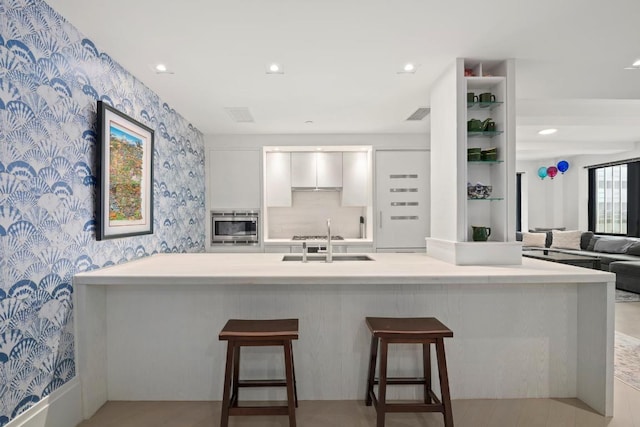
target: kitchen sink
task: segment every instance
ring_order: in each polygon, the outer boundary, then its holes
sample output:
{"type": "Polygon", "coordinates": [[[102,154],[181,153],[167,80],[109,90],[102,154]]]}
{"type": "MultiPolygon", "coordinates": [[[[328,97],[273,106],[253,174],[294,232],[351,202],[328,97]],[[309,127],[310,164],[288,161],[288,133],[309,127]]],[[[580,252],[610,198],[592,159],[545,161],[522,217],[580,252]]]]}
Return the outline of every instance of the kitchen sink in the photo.
{"type": "MultiPolygon", "coordinates": [[[[335,261],[373,261],[373,259],[366,255],[358,255],[356,254],[352,255],[334,254],[332,258],[334,262],[335,261]]],[[[309,262],[316,262],[320,261],[323,262],[326,260],[326,256],[323,254],[321,255],[311,254],[306,256],[309,262]]],[[[302,262],[302,255],[285,255],[281,261],[293,261],[302,262]]]]}

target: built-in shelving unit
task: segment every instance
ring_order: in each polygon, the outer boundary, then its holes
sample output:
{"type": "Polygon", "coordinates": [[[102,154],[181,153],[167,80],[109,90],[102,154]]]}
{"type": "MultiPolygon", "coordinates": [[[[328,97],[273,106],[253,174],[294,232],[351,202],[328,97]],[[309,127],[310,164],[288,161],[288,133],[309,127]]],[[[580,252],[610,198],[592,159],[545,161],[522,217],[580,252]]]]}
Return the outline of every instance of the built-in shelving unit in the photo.
{"type": "Polygon", "coordinates": [[[439,212],[452,212],[450,217],[432,215],[432,237],[427,242],[427,252],[439,258],[459,264],[521,264],[521,249],[515,239],[515,121],[514,60],[476,60],[459,58],[451,68],[445,72],[432,89],[431,108],[432,131],[431,136],[432,160],[432,195],[442,201],[438,207],[439,212]],[[498,155],[490,160],[468,160],[468,150],[472,148],[483,150],[496,149],[498,155]],[[485,198],[472,198],[467,196],[467,185],[477,185],[492,186],[491,194],[485,198]],[[492,231],[488,242],[474,242],[472,236],[472,226],[490,227],[492,231]]]}
{"type": "Polygon", "coordinates": [[[493,167],[485,167],[489,163],[477,162],[467,164],[467,182],[473,184],[491,185],[493,189],[490,197],[482,199],[474,198],[468,198],[468,203],[464,210],[466,212],[464,241],[472,241],[472,226],[486,226],[492,229],[491,241],[503,242],[507,240],[505,196],[506,190],[506,172],[505,155],[508,151],[507,146],[505,129],[507,125],[506,110],[507,105],[506,74],[500,70],[495,70],[497,64],[492,64],[491,76],[486,76],[488,69],[483,62],[464,60],[464,69],[471,70],[477,76],[464,76],[464,70],[462,78],[464,90],[463,97],[467,99],[464,117],[458,117],[466,123],[470,120],[491,121],[495,124],[495,130],[469,131],[465,135],[461,135],[458,142],[468,148],[480,148],[484,150],[491,148],[497,149],[497,158],[501,163],[495,163],[493,167]],[[469,103],[467,94],[472,93],[478,98],[487,97],[494,98],[495,101],[481,101],[469,103]],[[475,203],[479,201],[490,201],[496,203],[475,203]]]}

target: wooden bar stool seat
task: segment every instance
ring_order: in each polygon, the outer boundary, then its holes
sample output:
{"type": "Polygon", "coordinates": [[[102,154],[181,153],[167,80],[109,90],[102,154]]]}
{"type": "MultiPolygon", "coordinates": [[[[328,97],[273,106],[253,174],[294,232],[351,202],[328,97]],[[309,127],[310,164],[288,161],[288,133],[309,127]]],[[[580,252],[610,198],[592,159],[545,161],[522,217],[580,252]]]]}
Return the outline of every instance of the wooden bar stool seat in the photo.
{"type": "Polygon", "coordinates": [[[366,317],[366,323],[372,334],[369,369],[365,403],[369,406],[374,405],[377,413],[377,427],[385,427],[385,414],[389,412],[441,412],[444,417],[444,426],[453,427],[453,421],[444,346],[444,337],[453,337],[453,332],[435,318],[431,317],[421,318],[396,318],[366,317]],[[387,366],[388,344],[422,344],[423,356],[423,369],[424,377],[387,377],[387,366]],[[412,403],[388,403],[386,397],[387,385],[424,385],[424,402],[412,403]],[[441,393],[440,401],[431,388],[431,371],[430,348],[431,344],[435,344],[441,393]],[[380,355],[379,378],[375,378],[376,366],[380,344],[380,355]],[[378,385],[378,397],[374,392],[374,385],[378,385]]]}
{"type": "Polygon", "coordinates": [[[298,339],[298,319],[245,320],[237,319],[230,319],[219,334],[219,340],[228,340],[227,347],[225,374],[220,427],[228,427],[229,416],[242,415],[288,415],[290,427],[296,427],[295,409],[298,405],[292,347],[292,340],[298,339]],[[284,351],[285,379],[278,379],[240,380],[239,376],[240,362],[240,349],[244,346],[282,346],[284,351]],[[287,404],[280,406],[238,406],[238,390],[242,387],[287,387],[287,404]]]}

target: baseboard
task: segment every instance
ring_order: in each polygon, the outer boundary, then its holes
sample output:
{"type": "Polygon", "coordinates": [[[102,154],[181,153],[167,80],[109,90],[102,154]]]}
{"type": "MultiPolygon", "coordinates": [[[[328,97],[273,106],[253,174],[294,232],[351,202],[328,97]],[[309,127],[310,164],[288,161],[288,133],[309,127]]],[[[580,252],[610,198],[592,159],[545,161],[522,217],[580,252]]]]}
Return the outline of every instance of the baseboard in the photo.
{"type": "Polygon", "coordinates": [[[81,389],[78,377],[76,377],[68,382],[32,407],[8,423],[5,427],[76,427],[82,420],[82,410],[81,389]]]}

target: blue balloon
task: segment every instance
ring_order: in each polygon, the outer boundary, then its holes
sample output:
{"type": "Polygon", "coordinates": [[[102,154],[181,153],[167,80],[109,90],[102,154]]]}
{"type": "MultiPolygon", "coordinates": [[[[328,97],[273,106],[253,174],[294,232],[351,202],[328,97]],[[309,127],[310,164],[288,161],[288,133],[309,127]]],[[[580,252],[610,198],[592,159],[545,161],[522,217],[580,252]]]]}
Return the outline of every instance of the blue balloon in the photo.
{"type": "Polygon", "coordinates": [[[560,160],[557,165],[557,169],[562,173],[564,174],[568,169],[569,168],[569,164],[567,161],[563,160],[560,160]]]}
{"type": "Polygon", "coordinates": [[[544,179],[547,175],[547,168],[543,166],[538,169],[538,176],[542,179],[544,179]]]}

